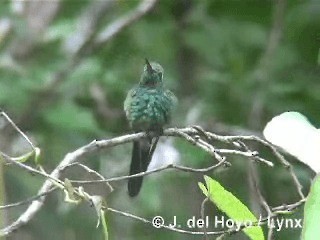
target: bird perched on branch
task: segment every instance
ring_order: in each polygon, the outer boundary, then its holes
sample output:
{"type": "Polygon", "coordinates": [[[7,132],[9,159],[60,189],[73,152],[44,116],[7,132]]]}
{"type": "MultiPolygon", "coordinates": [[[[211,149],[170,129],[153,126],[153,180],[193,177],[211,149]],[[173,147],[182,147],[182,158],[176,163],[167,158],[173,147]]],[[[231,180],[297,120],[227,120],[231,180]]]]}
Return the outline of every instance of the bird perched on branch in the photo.
{"type": "MultiPolygon", "coordinates": [[[[163,126],[169,122],[172,114],[173,109],[176,104],[177,100],[173,93],[169,90],[164,88],[163,81],[163,69],[160,64],[153,62],[149,63],[147,58],[139,84],[128,92],[127,96],[124,103],[124,108],[126,116],[131,128],[136,132],[143,131],[147,131],[148,137],[134,141],[133,146],[131,163],[130,168],[130,175],[146,171],[150,162],[157,143],[163,130],[163,126]]],[[[133,197],[137,195],[141,189],[143,177],[135,177],[128,180],[128,188],[129,196],[133,197]]]]}

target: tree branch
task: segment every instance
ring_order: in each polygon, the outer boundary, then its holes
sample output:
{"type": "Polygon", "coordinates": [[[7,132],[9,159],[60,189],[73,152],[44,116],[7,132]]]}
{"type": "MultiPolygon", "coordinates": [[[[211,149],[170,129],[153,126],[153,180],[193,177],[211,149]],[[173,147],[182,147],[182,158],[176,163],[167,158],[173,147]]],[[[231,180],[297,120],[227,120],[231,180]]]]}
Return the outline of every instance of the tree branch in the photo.
{"type": "MultiPolygon", "coordinates": [[[[202,173],[210,171],[222,165],[226,164],[226,158],[223,154],[233,154],[248,157],[258,157],[258,153],[248,150],[248,152],[234,150],[233,147],[241,148],[240,140],[243,142],[248,140],[260,143],[269,147],[272,151],[286,166],[290,165],[276,149],[269,143],[254,136],[225,136],[217,135],[213,133],[205,131],[199,127],[189,127],[185,128],[171,128],[164,130],[163,136],[178,137],[206,152],[217,160],[217,163],[207,168],[199,169],[184,166],[170,165],[159,168],[151,171],[139,173],[134,175],[117,177],[113,178],[90,181],[74,181],[78,183],[107,182],[124,180],[130,178],[147,175],[157,172],[163,171],[167,169],[175,169],[187,172],[200,172],[202,173]],[[214,147],[212,142],[216,142],[217,141],[228,143],[231,149],[218,149],[214,147]]],[[[95,140],[88,144],[67,154],[56,168],[49,174],[36,170],[30,170],[30,167],[22,163],[15,162],[14,164],[22,168],[47,178],[37,194],[42,197],[40,197],[32,201],[32,202],[24,213],[22,213],[18,219],[8,226],[0,230],[0,236],[6,236],[31,220],[38,211],[42,208],[47,192],[53,188],[56,181],[61,184],[63,183],[59,179],[64,169],[78,162],[79,158],[98,151],[104,149],[131,142],[141,138],[147,137],[147,133],[141,132],[139,133],[129,134],[104,140],[95,140]]],[[[266,160],[262,161],[258,161],[272,167],[272,163],[266,160]]],[[[13,163],[11,159],[8,160],[13,163]]],[[[294,177],[294,172],[292,172],[294,177]]]]}
{"type": "Polygon", "coordinates": [[[124,30],[127,27],[135,22],[150,11],[151,11],[153,7],[154,7],[158,0],[144,0],[140,2],[141,3],[137,6],[138,7],[125,15],[119,18],[112,23],[110,24],[104,29],[100,32],[94,42],[94,47],[95,49],[100,47],[101,45],[105,44],[120,32],[124,30]]]}

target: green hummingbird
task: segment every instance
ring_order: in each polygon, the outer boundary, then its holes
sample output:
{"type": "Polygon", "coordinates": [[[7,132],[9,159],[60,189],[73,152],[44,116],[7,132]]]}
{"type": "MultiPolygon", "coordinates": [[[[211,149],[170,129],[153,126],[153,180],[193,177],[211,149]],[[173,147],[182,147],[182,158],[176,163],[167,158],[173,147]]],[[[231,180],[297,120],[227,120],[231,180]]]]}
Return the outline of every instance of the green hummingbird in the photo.
{"type": "MultiPolygon", "coordinates": [[[[163,126],[170,121],[173,109],[176,104],[177,100],[174,94],[163,86],[163,75],[164,71],[161,65],[155,62],[150,62],[145,58],[145,64],[139,84],[128,92],[127,96],[124,102],[124,108],[129,125],[135,132],[146,131],[149,137],[134,141],[133,146],[131,163],[130,168],[130,175],[131,175],[146,171],[152,158],[152,155],[161,134],[163,130],[163,126]],[[153,136],[155,132],[157,137],[153,136]]],[[[143,177],[135,177],[128,180],[128,190],[129,196],[133,197],[137,195],[141,189],[143,177]]]]}

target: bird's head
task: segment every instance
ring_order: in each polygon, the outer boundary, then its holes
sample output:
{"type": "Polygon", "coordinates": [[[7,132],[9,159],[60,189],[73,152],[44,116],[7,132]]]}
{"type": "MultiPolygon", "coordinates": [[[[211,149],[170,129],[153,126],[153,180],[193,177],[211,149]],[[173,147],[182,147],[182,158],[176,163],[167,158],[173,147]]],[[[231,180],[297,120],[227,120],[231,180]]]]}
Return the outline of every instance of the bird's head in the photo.
{"type": "Polygon", "coordinates": [[[144,68],[141,78],[139,85],[140,83],[140,85],[152,88],[156,88],[157,87],[162,86],[163,81],[163,75],[164,71],[161,65],[155,62],[151,62],[151,64],[146,58],[145,63],[146,61],[144,68]]]}

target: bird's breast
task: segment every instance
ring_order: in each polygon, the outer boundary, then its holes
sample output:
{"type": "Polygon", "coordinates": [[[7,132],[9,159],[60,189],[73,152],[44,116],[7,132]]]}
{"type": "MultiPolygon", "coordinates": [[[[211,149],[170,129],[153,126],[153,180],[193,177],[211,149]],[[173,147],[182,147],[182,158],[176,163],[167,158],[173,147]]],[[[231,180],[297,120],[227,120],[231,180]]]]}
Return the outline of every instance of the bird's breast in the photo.
{"type": "Polygon", "coordinates": [[[132,99],[127,116],[132,126],[132,128],[140,130],[146,130],[154,128],[161,127],[168,122],[171,109],[172,105],[171,100],[165,95],[163,91],[155,89],[151,89],[149,90],[141,91],[137,91],[135,95],[132,99]]]}

